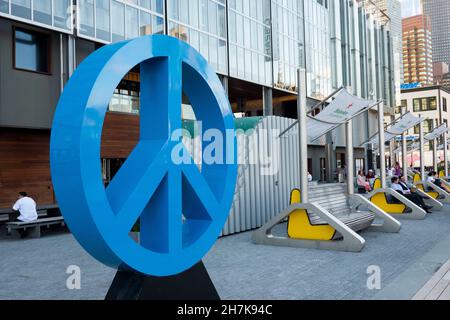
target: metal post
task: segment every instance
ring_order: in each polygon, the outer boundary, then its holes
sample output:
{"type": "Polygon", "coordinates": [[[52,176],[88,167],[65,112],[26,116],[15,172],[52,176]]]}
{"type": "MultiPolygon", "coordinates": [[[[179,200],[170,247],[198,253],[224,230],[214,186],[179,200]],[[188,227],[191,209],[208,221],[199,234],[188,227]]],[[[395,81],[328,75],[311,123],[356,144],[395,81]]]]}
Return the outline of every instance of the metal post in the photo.
{"type": "Polygon", "coordinates": [[[421,177],[424,181],[425,177],[425,170],[424,151],[424,136],[423,127],[423,123],[422,121],[419,125],[419,131],[420,149],[420,167],[421,177]]]}
{"type": "Polygon", "coordinates": [[[433,141],[433,163],[434,171],[438,172],[438,159],[437,148],[437,144],[438,140],[436,139],[435,139],[433,141]]]}
{"type": "Polygon", "coordinates": [[[448,177],[449,172],[448,171],[448,145],[447,140],[448,134],[446,133],[445,132],[443,136],[444,142],[443,141],[444,151],[444,173],[445,177],[448,177]]]}
{"type": "Polygon", "coordinates": [[[334,173],[336,161],[335,149],[334,148],[333,137],[332,132],[328,132],[326,136],[325,154],[326,158],[326,182],[329,183],[333,183],[334,181],[334,173]]]}
{"type": "Polygon", "coordinates": [[[76,68],[77,67],[76,63],[76,41],[74,36],[68,34],[68,77],[72,76],[72,75],[76,68]]]}
{"type": "Polygon", "coordinates": [[[273,111],[273,97],[272,88],[267,87],[263,87],[262,92],[263,90],[263,115],[266,116],[271,116],[274,114],[273,111]]]}
{"type": "Polygon", "coordinates": [[[229,81],[227,76],[221,76],[220,79],[222,83],[224,89],[228,97],[229,91],[229,81]]]}
{"type": "Polygon", "coordinates": [[[406,182],[408,180],[408,176],[407,169],[408,171],[407,154],[407,132],[404,132],[402,135],[402,162],[403,172],[403,176],[406,182]]]}
{"type": "Polygon", "coordinates": [[[380,176],[381,180],[382,188],[386,188],[386,172],[385,151],[385,147],[384,114],[384,104],[385,103],[381,102],[378,105],[378,128],[379,142],[380,164],[380,176]]]}
{"type": "Polygon", "coordinates": [[[299,140],[300,180],[300,186],[302,201],[302,203],[308,203],[308,138],[306,128],[306,119],[307,115],[306,110],[306,69],[298,69],[298,75],[297,73],[298,81],[297,111],[299,127],[298,130],[299,140]]]}
{"type": "Polygon", "coordinates": [[[354,156],[353,133],[353,121],[351,120],[347,122],[346,127],[346,141],[347,173],[347,190],[349,195],[355,194],[354,193],[354,182],[353,184],[354,176],[354,156]]]}
{"type": "Polygon", "coordinates": [[[300,183],[301,197],[302,203],[308,203],[308,176],[307,172],[308,170],[307,166],[308,160],[307,129],[306,127],[307,123],[307,110],[306,105],[307,101],[306,96],[306,70],[302,68],[303,69],[298,69],[298,87],[297,108],[299,127],[298,134],[299,132],[299,155],[300,177],[300,183]]]}
{"type": "MultiPolygon", "coordinates": [[[[397,145],[396,143],[396,139],[395,139],[391,141],[389,145],[390,161],[390,166],[393,167],[397,161],[397,158],[395,154],[394,155],[394,150],[395,150],[397,145]]],[[[395,121],[395,116],[391,116],[391,120],[392,122],[395,121]]]]}

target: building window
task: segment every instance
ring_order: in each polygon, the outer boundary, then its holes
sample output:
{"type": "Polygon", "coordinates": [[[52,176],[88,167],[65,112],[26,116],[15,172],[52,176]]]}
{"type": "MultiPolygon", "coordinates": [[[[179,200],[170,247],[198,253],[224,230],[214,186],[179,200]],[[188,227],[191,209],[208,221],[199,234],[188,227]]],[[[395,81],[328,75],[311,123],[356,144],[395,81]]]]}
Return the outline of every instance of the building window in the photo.
{"type": "Polygon", "coordinates": [[[443,111],[446,112],[447,112],[447,99],[445,98],[443,98],[443,111]]]}
{"type": "Polygon", "coordinates": [[[401,100],[401,105],[396,107],[396,111],[395,109],[396,114],[402,114],[407,112],[407,100],[401,100]]]}
{"type": "Polygon", "coordinates": [[[50,73],[50,40],[49,35],[27,30],[15,28],[14,33],[14,68],[42,73],[50,73]]]}
{"type": "Polygon", "coordinates": [[[428,98],[421,98],[413,99],[413,108],[414,112],[429,111],[437,110],[437,102],[436,97],[430,97],[428,98]]]}
{"type": "MultiPolygon", "coordinates": [[[[432,119],[428,119],[424,121],[422,125],[423,125],[423,131],[424,135],[429,133],[433,131],[434,124],[434,120],[432,119]]],[[[414,133],[416,134],[420,134],[420,125],[416,125],[414,129],[414,133]]]]}

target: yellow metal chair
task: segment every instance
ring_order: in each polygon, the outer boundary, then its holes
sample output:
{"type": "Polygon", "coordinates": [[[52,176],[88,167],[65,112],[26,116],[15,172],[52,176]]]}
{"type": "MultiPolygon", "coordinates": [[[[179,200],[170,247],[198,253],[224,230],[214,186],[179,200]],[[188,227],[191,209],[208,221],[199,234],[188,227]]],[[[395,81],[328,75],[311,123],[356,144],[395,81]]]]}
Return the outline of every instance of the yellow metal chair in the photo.
{"type": "MultiPolygon", "coordinates": [[[[391,214],[403,214],[407,212],[408,208],[405,204],[401,203],[390,203],[385,192],[378,192],[373,195],[370,199],[370,201],[379,207],[384,211],[385,211],[391,214]]],[[[374,181],[373,191],[376,191],[382,189],[382,186],[381,181],[379,178],[374,181]]]]}
{"type": "MultiPolygon", "coordinates": [[[[291,213],[288,219],[288,236],[293,239],[301,239],[312,240],[329,241],[333,240],[336,234],[336,230],[328,224],[313,224],[311,221],[306,209],[298,209],[291,213]]],[[[290,205],[301,203],[301,193],[299,189],[295,189],[291,191],[290,201],[290,205]]]]}
{"type": "Polygon", "coordinates": [[[421,175],[417,173],[414,175],[413,182],[417,189],[423,191],[433,199],[437,200],[439,197],[439,193],[435,191],[429,191],[425,190],[425,187],[421,178],[421,175]]]}

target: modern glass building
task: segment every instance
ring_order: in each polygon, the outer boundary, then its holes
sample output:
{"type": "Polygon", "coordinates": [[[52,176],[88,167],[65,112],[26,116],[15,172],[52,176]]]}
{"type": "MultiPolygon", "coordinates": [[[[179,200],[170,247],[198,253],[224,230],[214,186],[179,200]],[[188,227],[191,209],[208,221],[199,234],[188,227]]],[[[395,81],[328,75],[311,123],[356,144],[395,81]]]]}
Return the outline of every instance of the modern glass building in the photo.
{"type": "MultiPolygon", "coordinates": [[[[338,88],[345,86],[361,97],[374,100],[383,99],[387,110],[395,105],[394,75],[391,32],[389,25],[357,0],[97,0],[0,0],[0,151],[0,183],[8,188],[8,194],[2,194],[6,188],[0,188],[0,207],[9,204],[17,189],[28,189],[42,202],[53,202],[53,195],[48,166],[48,141],[54,110],[64,85],[79,63],[94,50],[105,44],[154,33],[171,35],[191,44],[210,62],[222,80],[235,114],[249,116],[275,115],[296,118],[297,69],[304,66],[307,71],[307,87],[308,105],[312,106],[338,88]],[[17,173],[27,167],[24,163],[28,164],[35,181],[22,181],[17,173]],[[30,147],[25,141],[34,141],[33,148],[40,156],[18,153],[18,149],[30,147]]],[[[135,68],[127,75],[117,88],[112,98],[104,130],[105,139],[102,148],[102,159],[126,159],[133,146],[122,141],[134,141],[139,131],[139,69],[135,68]]],[[[361,117],[361,121],[355,121],[356,143],[373,133],[376,127],[376,116],[368,114],[361,117]]],[[[337,129],[335,145],[343,145],[343,134],[337,129]]],[[[104,171],[114,170],[112,161],[104,171]]]]}
{"type": "Polygon", "coordinates": [[[431,25],[431,33],[433,49],[433,62],[444,62],[450,65],[450,32],[449,34],[450,26],[450,1],[444,0],[421,0],[423,13],[430,17],[431,25]]]}

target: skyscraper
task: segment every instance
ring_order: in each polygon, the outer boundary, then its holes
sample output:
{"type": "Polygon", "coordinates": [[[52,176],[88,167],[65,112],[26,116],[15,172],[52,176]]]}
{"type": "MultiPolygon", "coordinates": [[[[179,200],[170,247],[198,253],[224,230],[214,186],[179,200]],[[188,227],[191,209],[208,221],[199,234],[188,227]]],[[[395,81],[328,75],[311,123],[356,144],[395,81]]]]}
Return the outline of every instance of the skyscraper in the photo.
{"type": "Polygon", "coordinates": [[[392,39],[393,62],[396,96],[397,100],[395,104],[400,105],[400,85],[404,83],[403,70],[402,45],[402,3],[398,0],[372,0],[365,2],[366,7],[372,12],[377,15],[379,20],[384,20],[389,28],[390,35],[392,39]]]}
{"type": "Polygon", "coordinates": [[[438,62],[444,62],[450,65],[450,0],[422,0],[423,13],[429,16],[431,21],[433,52],[433,61],[438,62]]]}
{"type": "Polygon", "coordinates": [[[401,1],[402,9],[402,17],[404,18],[414,16],[422,13],[421,10],[421,0],[403,0],[401,1]]]}
{"type": "Polygon", "coordinates": [[[429,85],[433,84],[433,65],[432,52],[431,29],[431,25],[430,18],[424,14],[423,14],[403,19],[402,23],[403,27],[403,52],[404,82],[407,83],[414,83],[419,82],[423,85],[429,85]]]}

